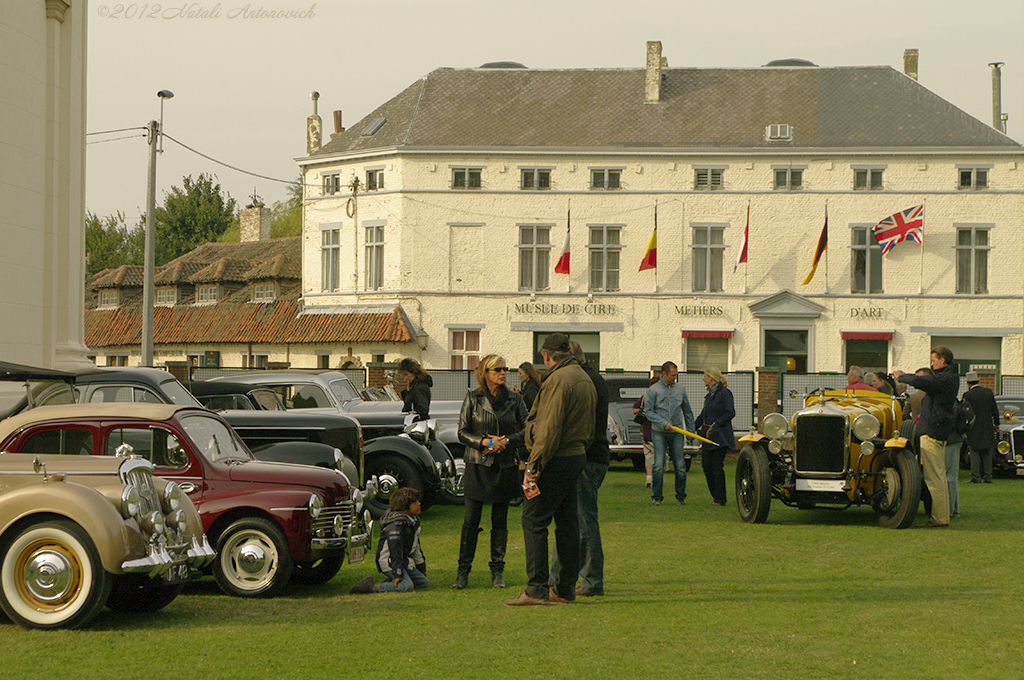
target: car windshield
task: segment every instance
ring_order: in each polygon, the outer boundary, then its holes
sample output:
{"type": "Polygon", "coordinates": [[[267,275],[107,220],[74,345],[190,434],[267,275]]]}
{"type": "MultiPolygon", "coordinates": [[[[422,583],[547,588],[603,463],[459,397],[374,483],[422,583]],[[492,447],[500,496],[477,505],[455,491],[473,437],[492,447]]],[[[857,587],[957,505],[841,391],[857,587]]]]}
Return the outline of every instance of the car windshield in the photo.
{"type": "Polygon", "coordinates": [[[210,462],[240,461],[249,460],[250,456],[244,445],[231,428],[216,418],[197,414],[189,416],[182,417],[181,422],[184,429],[194,443],[198,451],[210,462]]]}
{"type": "Polygon", "coordinates": [[[189,392],[185,388],[177,379],[172,378],[159,384],[164,395],[175,405],[203,407],[198,400],[189,392]]]}
{"type": "Polygon", "coordinates": [[[355,400],[361,400],[360,396],[348,379],[337,379],[329,383],[331,391],[339,401],[344,402],[355,400]]]}

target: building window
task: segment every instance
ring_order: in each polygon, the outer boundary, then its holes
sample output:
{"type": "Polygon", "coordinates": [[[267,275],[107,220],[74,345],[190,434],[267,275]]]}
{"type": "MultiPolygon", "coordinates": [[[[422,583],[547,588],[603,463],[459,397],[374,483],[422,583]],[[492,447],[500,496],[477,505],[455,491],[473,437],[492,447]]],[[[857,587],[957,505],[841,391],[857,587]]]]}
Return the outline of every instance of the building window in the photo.
{"type": "Polygon", "coordinates": [[[321,257],[322,279],[322,292],[336,292],[340,290],[340,229],[325,229],[321,231],[322,236],[321,257]]]}
{"type": "Polygon", "coordinates": [[[590,291],[618,291],[620,283],[621,227],[617,226],[589,226],[590,238],[588,246],[590,265],[590,291]]]}
{"type": "Polygon", "coordinates": [[[384,169],[366,170],[366,190],[377,190],[384,189],[384,169]]]}
{"type": "Polygon", "coordinates": [[[853,227],[851,236],[852,240],[851,251],[852,256],[851,269],[851,293],[883,293],[882,276],[882,256],[880,247],[871,228],[867,227],[853,227]]]}
{"type": "Polygon", "coordinates": [[[988,168],[958,168],[959,179],[958,188],[961,190],[983,190],[988,188],[988,168]]]}
{"type": "Polygon", "coordinates": [[[550,226],[524,226],[520,225],[519,254],[519,290],[536,291],[549,290],[550,250],[550,226]]]}
{"type": "Polygon", "coordinates": [[[324,355],[317,355],[317,369],[330,369],[330,354],[324,355]]]}
{"type": "Polygon", "coordinates": [[[217,302],[218,296],[218,286],[215,285],[211,286],[197,286],[195,299],[197,304],[209,304],[217,302]]]}
{"type": "Polygon", "coordinates": [[[128,355],[106,355],[106,366],[127,366],[128,355]]]}
{"type": "Polygon", "coordinates": [[[156,304],[159,305],[169,306],[174,305],[177,301],[177,288],[172,286],[168,287],[160,287],[156,289],[156,304]]]}
{"type": "Polygon", "coordinates": [[[724,188],[723,178],[724,170],[720,168],[695,168],[694,190],[720,190],[724,188]]]}
{"type": "Polygon", "coordinates": [[[242,354],[242,366],[248,368],[266,368],[268,363],[269,357],[265,354],[242,354]]]}
{"type": "Polygon", "coordinates": [[[479,168],[452,168],[452,188],[461,190],[474,189],[481,189],[481,178],[482,170],[479,168]]]}
{"type": "Polygon", "coordinates": [[[802,188],[802,169],[774,169],[774,189],[779,190],[798,190],[802,188]]]}
{"type": "Polygon", "coordinates": [[[613,190],[621,188],[620,178],[621,176],[621,169],[609,169],[591,169],[591,189],[602,189],[613,190]]]}
{"type": "Polygon", "coordinates": [[[263,283],[258,283],[253,286],[253,302],[267,302],[275,300],[275,285],[271,282],[265,282],[263,283]]]}
{"type": "Polygon", "coordinates": [[[883,169],[878,168],[868,169],[854,169],[854,190],[881,190],[883,187],[883,169]]]}
{"type": "Polygon", "coordinates": [[[450,368],[454,370],[466,370],[475,369],[479,361],[480,355],[480,330],[451,330],[450,335],[450,368]]]}
{"type": "Polygon", "coordinates": [[[366,242],[365,247],[366,260],[365,279],[365,290],[377,290],[383,287],[384,239],[384,225],[375,225],[365,227],[366,242]]]}
{"type": "Polygon", "coordinates": [[[100,291],[100,296],[99,307],[116,307],[119,303],[118,289],[104,289],[100,291]]]}
{"type": "Polygon", "coordinates": [[[984,294],[989,293],[987,283],[988,261],[990,245],[988,228],[969,226],[957,226],[956,263],[956,292],[964,294],[984,294]]]}
{"type": "Polygon", "coordinates": [[[692,281],[693,291],[716,292],[723,290],[723,283],[724,237],[725,225],[694,225],[692,239],[693,266],[692,281]]]}
{"type": "Polygon", "coordinates": [[[729,338],[704,338],[688,337],[685,342],[685,370],[702,370],[707,367],[714,366],[724,373],[728,371],[729,359],[729,338]]]}
{"type": "Polygon", "coordinates": [[[322,176],[323,186],[323,195],[334,195],[340,192],[340,174],[328,174],[322,176]]]}
{"type": "Polygon", "coordinates": [[[550,169],[522,169],[521,174],[521,189],[526,190],[543,190],[550,189],[550,169]]]}

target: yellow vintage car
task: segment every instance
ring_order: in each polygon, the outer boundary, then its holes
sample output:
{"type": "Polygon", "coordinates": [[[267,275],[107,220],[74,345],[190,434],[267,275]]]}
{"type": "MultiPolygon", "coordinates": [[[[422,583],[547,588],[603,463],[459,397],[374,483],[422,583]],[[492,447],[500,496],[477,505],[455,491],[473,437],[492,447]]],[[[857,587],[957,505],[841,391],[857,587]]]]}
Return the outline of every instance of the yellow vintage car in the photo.
{"type": "Polygon", "coordinates": [[[767,414],[760,422],[760,431],[741,437],[737,443],[740,449],[736,474],[736,494],[740,518],[749,523],[765,523],[773,497],[789,506],[805,509],[820,507],[843,509],[853,505],[870,505],[883,528],[909,528],[916,516],[921,498],[922,476],[920,464],[908,440],[898,434],[903,410],[899,399],[880,392],[818,389],[801,397],[792,392],[790,397],[804,399],[804,406],[788,419],[780,413],[767,414]]]}

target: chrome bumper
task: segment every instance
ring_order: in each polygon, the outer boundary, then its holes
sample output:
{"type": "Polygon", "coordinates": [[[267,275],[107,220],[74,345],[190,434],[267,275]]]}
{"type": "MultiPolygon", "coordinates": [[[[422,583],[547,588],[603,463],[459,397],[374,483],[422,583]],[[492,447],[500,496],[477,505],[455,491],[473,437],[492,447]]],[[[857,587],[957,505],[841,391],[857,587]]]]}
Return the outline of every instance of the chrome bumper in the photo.
{"type": "MultiPolygon", "coordinates": [[[[141,573],[155,577],[160,576],[170,570],[175,563],[180,563],[181,559],[175,560],[164,544],[150,544],[147,555],[142,558],[124,561],[121,566],[123,573],[141,573]]],[[[212,562],[216,554],[204,533],[201,544],[195,537],[192,538],[191,545],[186,552],[186,561],[190,569],[199,569],[212,562]]],[[[182,549],[186,546],[171,546],[177,550],[182,549]]]]}

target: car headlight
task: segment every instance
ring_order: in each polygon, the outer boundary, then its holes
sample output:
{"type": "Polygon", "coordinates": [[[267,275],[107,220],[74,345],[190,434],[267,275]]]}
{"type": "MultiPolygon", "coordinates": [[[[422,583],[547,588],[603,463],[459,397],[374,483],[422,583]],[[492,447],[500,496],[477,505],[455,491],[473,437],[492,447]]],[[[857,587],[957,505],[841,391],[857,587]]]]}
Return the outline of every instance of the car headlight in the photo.
{"type": "Polygon", "coordinates": [[[123,517],[127,519],[138,515],[141,509],[140,504],[140,496],[136,487],[132,485],[128,485],[123,490],[121,496],[121,513],[123,517]]]}
{"type": "Polygon", "coordinates": [[[880,432],[881,426],[877,418],[870,414],[861,414],[854,419],[852,431],[854,435],[862,441],[870,440],[877,436],[880,432]]]}
{"type": "Polygon", "coordinates": [[[873,454],[875,450],[875,446],[873,442],[869,441],[862,441],[860,445],[860,452],[862,456],[868,456],[873,454]]]}
{"type": "Polygon", "coordinates": [[[999,453],[1004,454],[1004,455],[1010,452],[1010,446],[1009,442],[1003,441],[999,442],[997,448],[999,453]]]}
{"type": "Polygon", "coordinates": [[[154,511],[141,518],[140,522],[143,529],[147,534],[158,536],[163,534],[166,529],[164,517],[158,511],[154,511]]]}
{"type": "Polygon", "coordinates": [[[777,439],[773,439],[768,443],[768,448],[771,453],[776,455],[780,454],[782,450],[782,446],[781,442],[777,439]]]}
{"type": "Polygon", "coordinates": [[[168,514],[176,511],[180,508],[182,492],[180,486],[174,482],[168,482],[164,489],[161,502],[164,513],[168,514]]]}
{"type": "Polygon", "coordinates": [[[169,526],[179,534],[183,534],[187,529],[187,518],[184,510],[179,509],[174,512],[170,516],[166,518],[166,524],[169,526]]]}
{"type": "Polygon", "coordinates": [[[333,528],[335,535],[340,537],[344,535],[346,528],[344,518],[340,515],[335,515],[333,523],[333,528]]]}
{"type": "Polygon", "coordinates": [[[788,429],[788,422],[784,415],[777,413],[769,413],[761,421],[762,432],[772,439],[779,439],[787,433],[788,429]]]}
{"type": "Polygon", "coordinates": [[[309,497],[308,508],[311,519],[316,520],[319,516],[323,508],[322,500],[316,495],[314,494],[309,497]]]}

